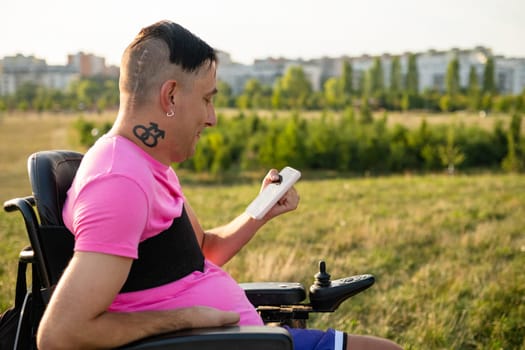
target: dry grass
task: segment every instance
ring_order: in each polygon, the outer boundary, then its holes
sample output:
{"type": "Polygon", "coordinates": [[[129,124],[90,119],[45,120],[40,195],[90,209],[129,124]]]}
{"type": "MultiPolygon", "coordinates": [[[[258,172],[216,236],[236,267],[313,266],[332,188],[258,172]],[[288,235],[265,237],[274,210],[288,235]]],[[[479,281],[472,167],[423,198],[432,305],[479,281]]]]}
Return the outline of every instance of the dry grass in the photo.
{"type": "MultiPolygon", "coordinates": [[[[297,211],[270,222],[225,268],[239,281],[268,280],[294,280],[310,286],[319,259],[326,259],[329,271],[334,278],[361,273],[373,273],[377,280],[374,287],[344,303],[336,313],[312,315],[309,325],[322,328],[331,326],[358,333],[385,336],[396,340],[409,349],[521,349],[525,348],[525,235],[525,176],[514,174],[507,175],[483,174],[467,176],[459,175],[397,176],[374,178],[339,178],[333,175],[328,180],[317,174],[306,173],[297,186],[301,196],[301,205],[297,211]]],[[[32,151],[49,148],[77,148],[69,126],[75,116],[47,117],[3,117],[0,132],[0,199],[29,194],[24,160],[32,151]]],[[[235,185],[212,185],[199,183],[191,173],[181,173],[186,195],[206,227],[222,224],[243,210],[259,189],[259,183],[246,181],[235,185]]],[[[0,213],[0,308],[5,308],[12,302],[17,254],[26,243],[23,226],[17,215],[0,213]]]]}
{"type": "MultiPolygon", "coordinates": [[[[482,129],[489,130],[493,130],[495,123],[501,121],[506,126],[510,120],[510,116],[506,114],[494,113],[487,115],[462,111],[445,113],[432,113],[424,111],[415,111],[401,112],[392,111],[388,112],[374,112],[373,117],[376,119],[382,118],[386,113],[389,126],[397,124],[412,128],[418,128],[423,120],[433,125],[439,124],[462,123],[469,126],[476,126],[482,129]]],[[[244,111],[245,116],[254,113],[261,117],[266,118],[276,116],[280,118],[286,118],[293,114],[291,111],[281,111],[260,110],[256,111],[244,111]]],[[[224,117],[238,116],[240,110],[234,109],[221,109],[217,112],[224,117]]],[[[307,119],[317,118],[322,114],[318,111],[301,111],[300,116],[307,119]]],[[[329,114],[337,117],[341,115],[341,112],[326,112],[329,114]]],[[[522,132],[525,132],[525,123],[522,123],[522,132]]],[[[357,109],[355,114],[358,115],[357,109]]]]}
{"type": "MultiPolygon", "coordinates": [[[[335,314],[313,315],[310,325],[318,327],[336,326],[353,332],[375,334],[394,338],[410,349],[451,349],[522,348],[525,337],[525,327],[522,321],[525,316],[525,275],[522,271],[525,263],[525,178],[520,175],[479,174],[474,176],[397,176],[378,178],[359,178],[320,180],[303,179],[297,186],[302,198],[300,207],[296,212],[269,223],[236,258],[226,265],[228,270],[239,281],[262,280],[294,280],[310,286],[318,260],[326,258],[330,274],[335,278],[360,273],[373,273],[377,279],[376,285],[370,290],[343,304],[335,314]]],[[[255,183],[251,185],[210,187],[194,185],[186,186],[186,194],[207,227],[220,223],[242,210],[257,187],[255,183]]]]}
{"type": "MultiPolygon", "coordinates": [[[[79,144],[75,133],[71,126],[81,115],[75,114],[52,115],[48,114],[31,114],[0,115],[0,196],[0,200],[4,200],[13,196],[20,195],[21,191],[29,193],[29,184],[27,180],[26,165],[27,157],[34,152],[45,149],[66,149],[84,150],[79,144]]],[[[104,120],[111,117],[108,115],[85,116],[83,117],[104,120]]]]}

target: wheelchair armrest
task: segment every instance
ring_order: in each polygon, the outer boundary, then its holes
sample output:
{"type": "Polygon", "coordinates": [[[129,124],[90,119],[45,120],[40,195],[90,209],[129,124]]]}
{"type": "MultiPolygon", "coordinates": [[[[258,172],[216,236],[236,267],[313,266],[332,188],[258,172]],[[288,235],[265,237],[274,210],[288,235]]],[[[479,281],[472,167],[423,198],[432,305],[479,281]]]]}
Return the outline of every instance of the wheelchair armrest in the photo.
{"type": "MultiPolygon", "coordinates": [[[[3,203],[5,212],[13,212],[18,210],[21,214],[23,218],[33,252],[34,255],[33,260],[38,259],[38,267],[41,281],[43,286],[47,288],[51,286],[48,272],[45,267],[46,265],[44,260],[43,262],[43,256],[42,248],[40,244],[38,236],[39,228],[39,222],[34,208],[35,202],[34,196],[14,198],[3,203]]],[[[24,257],[28,259],[28,256],[24,257]]]]}
{"type": "Polygon", "coordinates": [[[327,286],[320,286],[315,284],[310,287],[309,299],[314,312],[332,312],[336,310],[343,301],[371,287],[375,282],[375,277],[370,274],[362,274],[336,280],[330,281],[327,286]]]}
{"type": "Polygon", "coordinates": [[[34,262],[34,252],[30,246],[28,246],[26,247],[20,251],[19,256],[19,261],[21,261],[29,264],[34,262]]]}
{"type": "Polygon", "coordinates": [[[286,329],[279,327],[257,326],[227,327],[198,329],[168,333],[149,337],[118,348],[124,350],[222,350],[239,349],[262,350],[270,349],[275,350],[293,350],[293,345],[292,338],[286,329]]]}
{"type": "Polygon", "coordinates": [[[250,302],[256,307],[264,305],[265,306],[295,305],[303,301],[306,297],[306,293],[303,285],[299,283],[287,282],[253,282],[251,283],[240,283],[240,285],[244,290],[250,302]]]}
{"type": "Polygon", "coordinates": [[[31,206],[35,206],[35,200],[33,196],[28,196],[26,197],[14,198],[10,200],[5,201],[4,204],[4,210],[7,212],[11,212],[17,210],[21,210],[20,207],[23,206],[19,203],[26,202],[31,206]]]}

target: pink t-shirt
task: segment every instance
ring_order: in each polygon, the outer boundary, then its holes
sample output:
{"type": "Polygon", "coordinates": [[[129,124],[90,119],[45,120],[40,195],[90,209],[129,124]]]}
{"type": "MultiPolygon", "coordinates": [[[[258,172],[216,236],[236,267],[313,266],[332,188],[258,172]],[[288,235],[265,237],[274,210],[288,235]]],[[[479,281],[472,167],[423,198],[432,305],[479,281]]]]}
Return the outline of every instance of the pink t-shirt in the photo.
{"type": "MultiPolygon", "coordinates": [[[[130,141],[120,136],[103,136],[85,155],[72,185],[68,192],[63,212],[64,223],[75,236],[75,251],[95,252],[121,256],[138,259],[138,246],[140,242],[169,228],[174,219],[181,215],[185,199],[178,179],[172,168],[157,161],[130,141]]],[[[176,281],[157,287],[144,290],[118,294],[108,310],[123,312],[150,310],[163,310],[196,305],[208,306],[240,313],[240,325],[263,325],[262,320],[246,297],[244,292],[232,277],[219,267],[205,259],[204,272],[196,271],[176,281]]]]}

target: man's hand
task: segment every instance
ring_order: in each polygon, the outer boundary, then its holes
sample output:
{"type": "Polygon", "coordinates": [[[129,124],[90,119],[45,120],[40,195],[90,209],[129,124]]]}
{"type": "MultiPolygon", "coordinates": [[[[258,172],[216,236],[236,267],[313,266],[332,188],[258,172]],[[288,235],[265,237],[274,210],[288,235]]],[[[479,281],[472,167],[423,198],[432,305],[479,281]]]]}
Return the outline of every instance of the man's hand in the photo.
{"type": "Polygon", "coordinates": [[[227,326],[234,325],[238,323],[240,318],[238,313],[226,311],[222,311],[214,308],[203,306],[194,306],[189,308],[174,310],[174,312],[178,314],[176,318],[177,320],[180,316],[179,313],[183,310],[188,313],[187,319],[189,322],[188,327],[183,328],[195,328],[214,327],[227,326]]]}
{"type": "MultiPolygon", "coordinates": [[[[264,217],[263,220],[269,220],[277,216],[282,214],[296,209],[299,203],[300,198],[294,186],[292,187],[270,210],[264,217]]],[[[279,172],[275,169],[271,169],[267,174],[263,180],[261,187],[261,191],[267,186],[272,183],[280,181],[279,172]]]]}
{"type": "MultiPolygon", "coordinates": [[[[187,212],[194,229],[198,241],[201,245],[205,257],[216,265],[221,266],[231,259],[255,234],[267,221],[279,215],[293,210],[297,208],[299,201],[299,195],[293,186],[270,210],[261,220],[252,219],[248,214],[243,213],[228,224],[204,231],[200,225],[195,214],[187,201],[185,204],[187,212]]],[[[277,170],[271,169],[263,180],[261,190],[269,184],[280,180],[279,174],[277,170]]]]}

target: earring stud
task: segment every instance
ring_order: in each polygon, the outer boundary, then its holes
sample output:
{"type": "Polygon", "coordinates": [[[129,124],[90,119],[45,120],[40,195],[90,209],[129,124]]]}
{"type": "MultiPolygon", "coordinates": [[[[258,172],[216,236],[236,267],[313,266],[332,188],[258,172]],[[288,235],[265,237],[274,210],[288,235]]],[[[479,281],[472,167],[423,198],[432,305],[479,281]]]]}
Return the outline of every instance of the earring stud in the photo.
{"type": "Polygon", "coordinates": [[[169,117],[173,117],[175,113],[173,112],[175,111],[171,110],[165,114],[167,115],[165,116],[169,117]]]}

